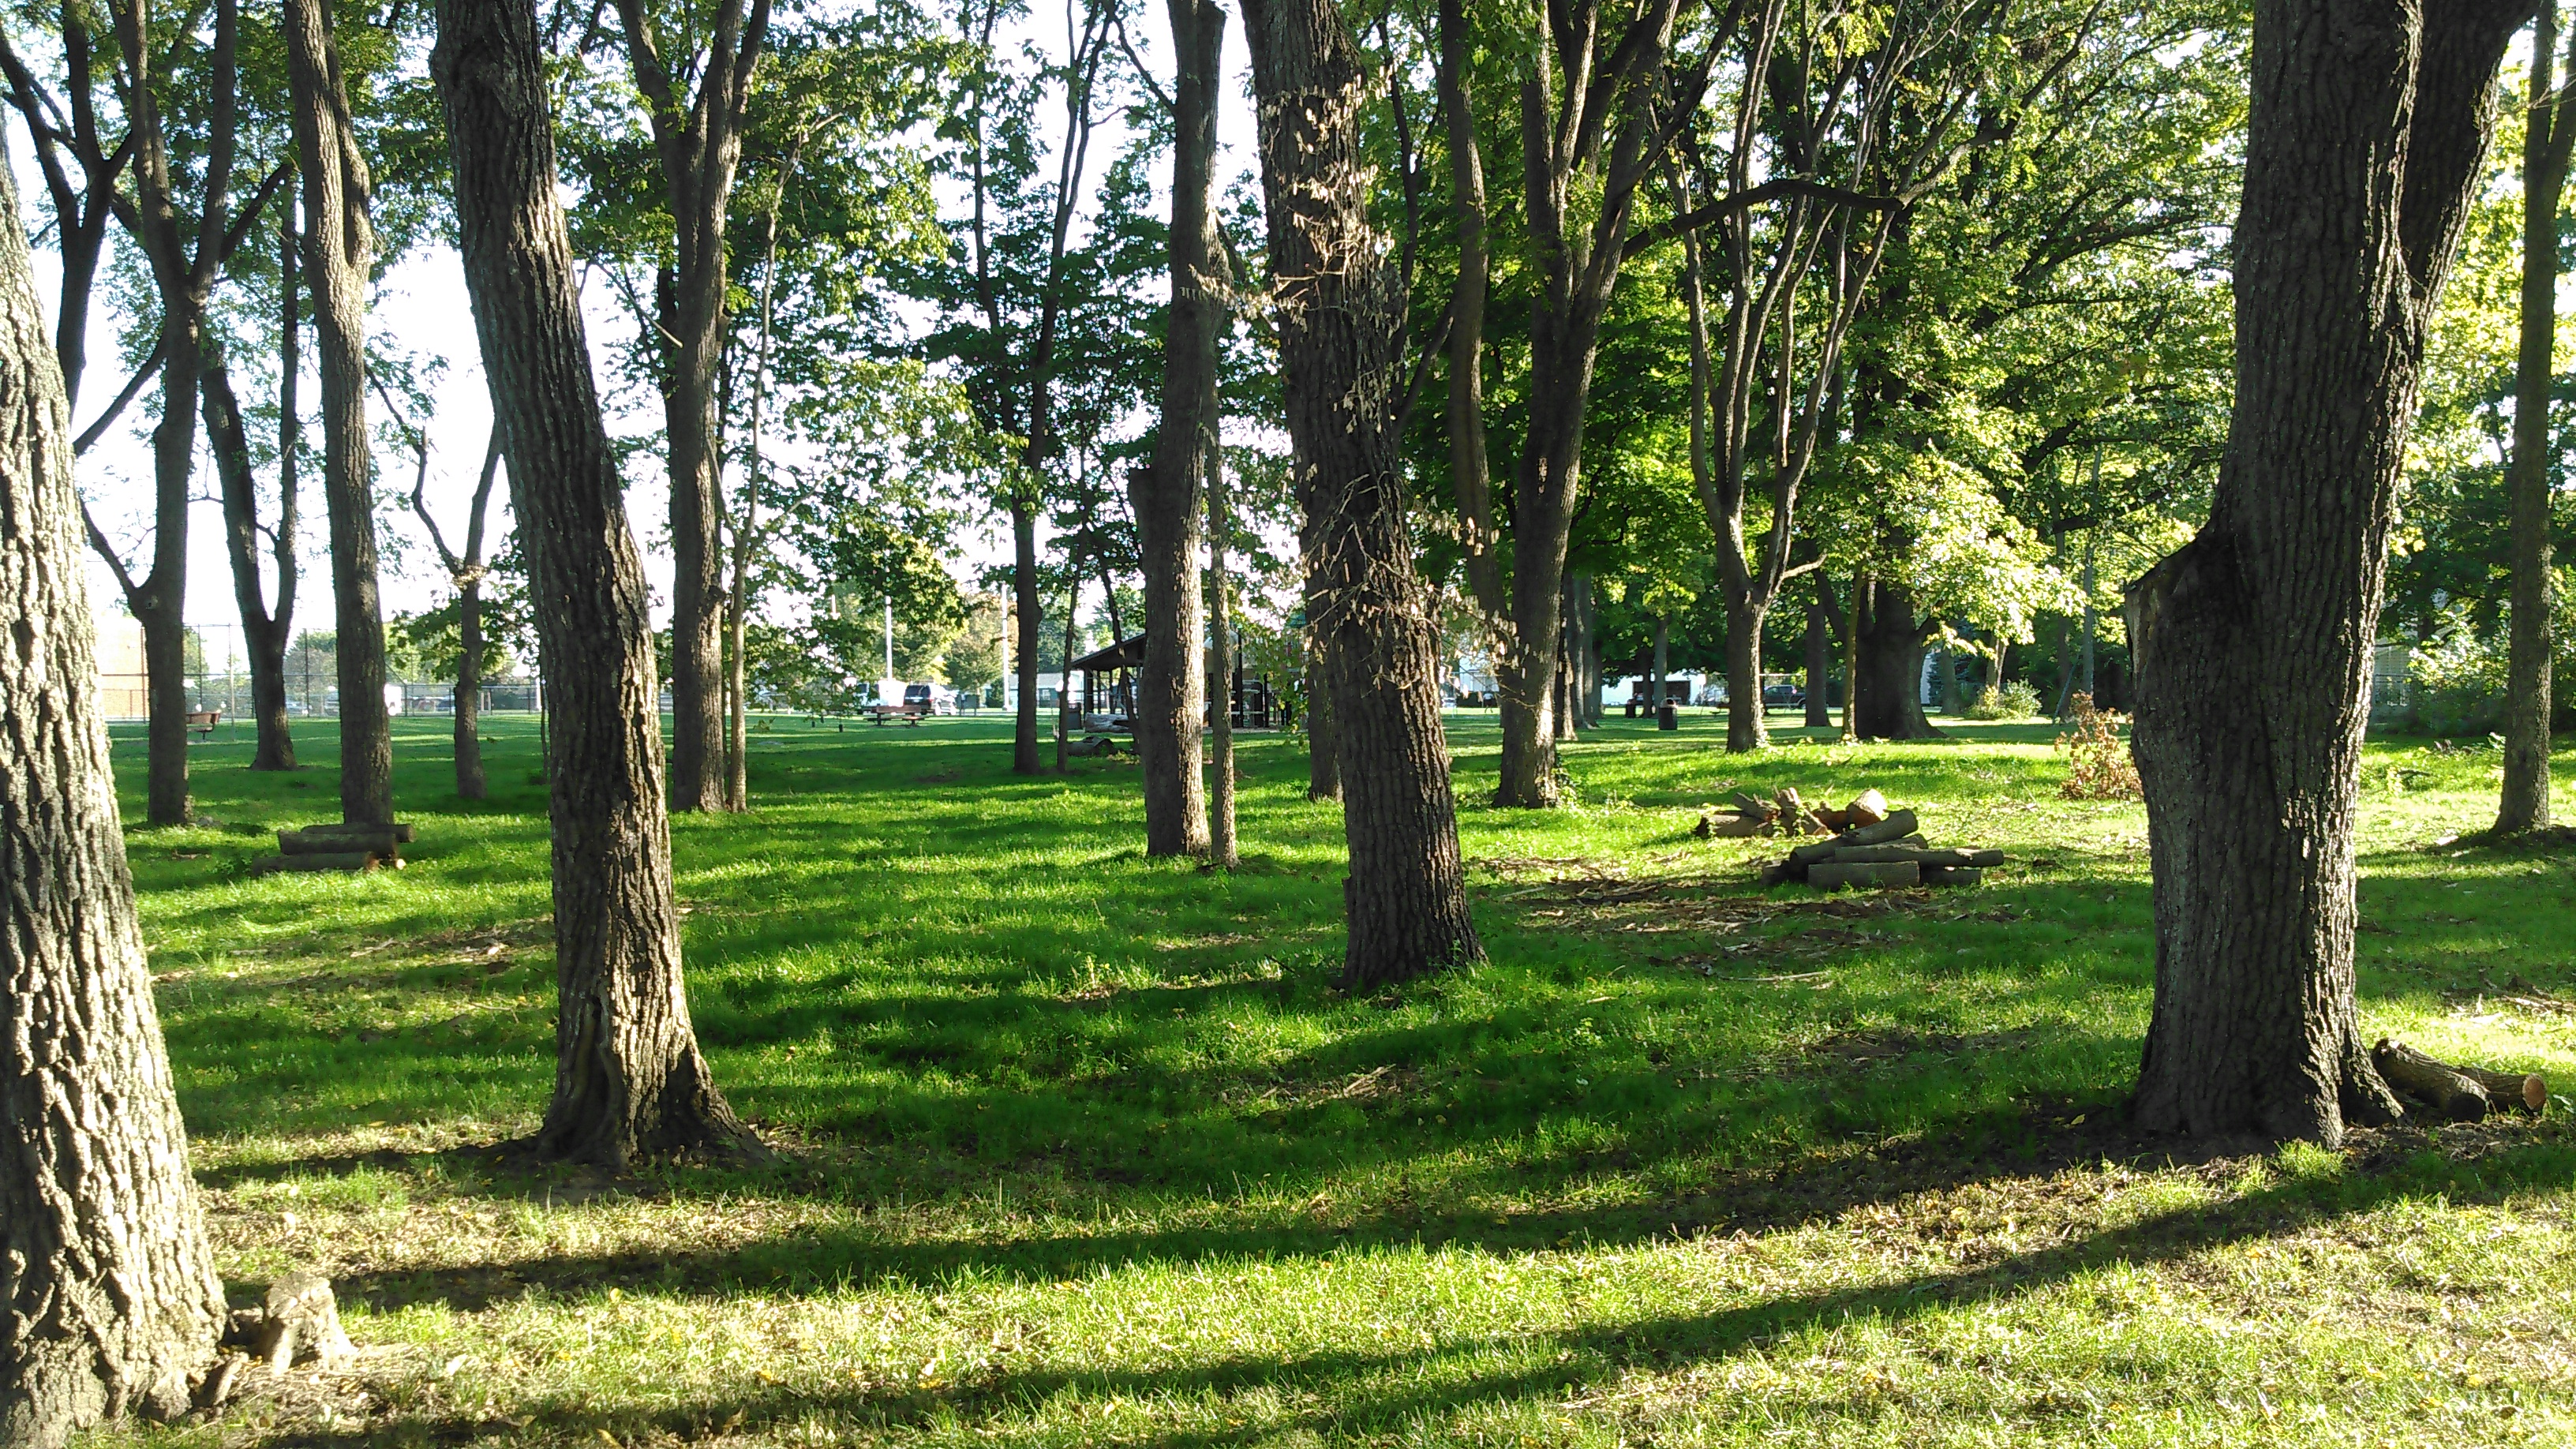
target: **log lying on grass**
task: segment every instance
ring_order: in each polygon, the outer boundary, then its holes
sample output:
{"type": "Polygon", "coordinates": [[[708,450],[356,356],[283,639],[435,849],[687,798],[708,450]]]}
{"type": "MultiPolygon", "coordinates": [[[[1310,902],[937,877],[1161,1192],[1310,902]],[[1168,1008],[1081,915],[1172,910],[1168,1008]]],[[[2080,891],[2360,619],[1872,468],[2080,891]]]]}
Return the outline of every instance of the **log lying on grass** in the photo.
{"type": "Polygon", "coordinates": [[[264,875],[277,873],[334,871],[359,872],[376,870],[380,858],[367,850],[354,852],[294,854],[263,858],[253,864],[253,875],[264,875]]]}
{"type": "Polygon", "coordinates": [[[282,830],[277,833],[281,853],[292,856],[362,852],[389,858],[398,854],[399,845],[408,840],[411,832],[409,826],[308,827],[302,830],[282,830]]]}
{"type": "Polygon", "coordinates": [[[2004,864],[2004,852],[1992,849],[1941,848],[1937,849],[1900,844],[1847,847],[1835,850],[1830,860],[1837,864],[1886,863],[1909,861],[1923,867],[1989,867],[2004,864]]]}
{"type": "Polygon", "coordinates": [[[2418,1050],[2383,1038],[2373,1047],[2372,1058],[2382,1077],[2396,1090],[2430,1104],[2455,1121],[2476,1121],[2492,1110],[2514,1108],[2535,1114],[2546,1108],[2547,1096],[2546,1080],[2536,1074],[2518,1074],[2444,1063],[2418,1050]]]}
{"type": "Polygon", "coordinates": [[[1808,866],[1805,877],[1808,884],[1819,890],[1832,890],[1847,886],[1862,886],[1876,888],[1908,888],[1920,883],[1920,866],[1911,861],[1868,863],[1821,863],[1808,866]]]}
{"type": "Polygon", "coordinates": [[[1840,850],[1894,843],[1914,833],[1918,824],[1915,812],[1909,809],[1895,811],[1878,824],[1851,829],[1824,841],[1798,847],[1791,852],[1786,861],[1797,873],[1790,878],[1799,878],[1805,868],[1818,863],[1835,860],[1840,850]]]}
{"type": "Polygon", "coordinates": [[[2487,1115],[2493,1103],[2482,1084],[2420,1051],[2382,1039],[2372,1050],[2373,1063],[2392,1089],[2430,1105],[2451,1122],[2475,1122],[2487,1115]]]}
{"type": "Polygon", "coordinates": [[[391,841],[398,844],[408,844],[414,840],[414,829],[410,823],[374,824],[335,822],[324,822],[303,827],[297,834],[312,839],[339,837],[373,838],[379,836],[389,836],[391,841]]]}
{"type": "Polygon", "coordinates": [[[1982,883],[1983,868],[1971,866],[1922,865],[1920,869],[1920,883],[1926,886],[1972,886],[1982,883]]]}

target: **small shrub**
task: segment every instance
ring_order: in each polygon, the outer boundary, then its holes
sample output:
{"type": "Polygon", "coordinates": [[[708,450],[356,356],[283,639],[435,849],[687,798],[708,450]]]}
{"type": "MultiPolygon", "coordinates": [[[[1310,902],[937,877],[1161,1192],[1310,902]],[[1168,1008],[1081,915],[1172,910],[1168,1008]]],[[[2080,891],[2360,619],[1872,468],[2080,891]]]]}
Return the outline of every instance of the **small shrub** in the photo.
{"type": "Polygon", "coordinates": [[[2127,740],[2121,732],[2126,717],[2096,709],[2090,694],[2076,693],[2071,700],[2075,729],[2059,738],[2057,747],[2070,758],[2070,774],[2061,787],[2061,794],[2070,799],[2114,800],[2142,798],[2142,787],[2127,740]]]}
{"type": "Polygon", "coordinates": [[[1985,692],[1964,710],[1964,717],[1972,720],[1991,721],[2029,718],[2041,714],[2042,707],[2037,691],[2029,682],[2016,680],[1985,692]]]}

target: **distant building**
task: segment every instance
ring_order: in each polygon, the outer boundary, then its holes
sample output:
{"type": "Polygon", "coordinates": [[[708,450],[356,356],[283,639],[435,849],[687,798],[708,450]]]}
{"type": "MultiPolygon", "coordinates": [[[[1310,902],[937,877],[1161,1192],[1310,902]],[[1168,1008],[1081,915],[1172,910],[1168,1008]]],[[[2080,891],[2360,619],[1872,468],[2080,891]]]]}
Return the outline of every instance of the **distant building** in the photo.
{"type": "Polygon", "coordinates": [[[2402,642],[2388,642],[2375,645],[2372,652],[2369,694],[2369,718],[2379,720],[2404,715],[2412,708],[2411,671],[2412,646],[2402,642]]]}

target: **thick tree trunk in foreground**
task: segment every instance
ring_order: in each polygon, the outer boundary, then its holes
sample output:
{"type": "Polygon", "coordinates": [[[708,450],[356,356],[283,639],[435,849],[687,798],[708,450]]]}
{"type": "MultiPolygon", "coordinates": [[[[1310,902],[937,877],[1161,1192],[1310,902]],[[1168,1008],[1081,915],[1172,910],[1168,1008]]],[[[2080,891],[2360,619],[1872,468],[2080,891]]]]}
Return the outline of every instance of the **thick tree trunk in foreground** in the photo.
{"type": "Polygon", "coordinates": [[[0,1206],[0,1445],[54,1448],[82,1430],[132,1410],[170,1416],[188,1408],[191,1375],[211,1360],[225,1305],[202,1226],[134,904],[103,729],[89,684],[94,666],[68,414],[11,185],[0,173],[0,470],[0,639],[0,822],[0,1206]]]}
{"type": "Polygon", "coordinates": [[[1367,218],[1367,168],[1359,148],[1360,118],[1369,113],[1368,75],[1339,12],[1328,0],[1246,0],[1244,8],[1253,66],[1285,401],[1305,522],[1308,618],[1327,642],[1348,844],[1346,985],[1370,987],[1482,956],[1467,906],[1437,689],[1438,636],[1414,565],[1396,437],[1403,306],[1386,244],[1367,218]]]}
{"type": "Polygon", "coordinates": [[[1334,727],[1328,653],[1318,631],[1308,631],[1306,653],[1307,735],[1310,759],[1309,799],[1338,801],[1342,798],[1337,735],[1334,727]]]}
{"type": "Polygon", "coordinates": [[[1144,593],[1143,648],[1136,689],[1134,731],[1143,785],[1148,854],[1203,856],[1211,849],[1211,825],[1202,773],[1202,737],[1208,706],[1201,647],[1203,620],[1199,569],[1201,480],[1212,476],[1219,424],[1218,351],[1226,314],[1225,273],[1211,202],[1224,12],[1209,0],[1168,0],[1174,49],[1172,213],[1166,248],[1171,294],[1163,368],[1160,422],[1152,465],[1129,476],[1144,593]]]}
{"type": "Polygon", "coordinates": [[[340,792],[344,820],[354,823],[390,823],[393,817],[392,766],[375,527],[375,482],[369,451],[364,323],[373,253],[368,168],[348,119],[351,113],[331,25],[321,0],[285,0],[284,15],[297,147],[306,203],[305,258],[312,288],[325,443],[324,492],[329,514],[339,696],[340,792]]]}
{"type": "Polygon", "coordinates": [[[1925,634],[1915,614],[1910,589],[1885,580],[1872,579],[1863,587],[1855,605],[1852,696],[1855,703],[1846,715],[1855,722],[1850,733],[1862,740],[1910,740],[1942,738],[1920,703],[1925,634]]]}
{"type": "Polygon", "coordinates": [[[2557,221],[2576,125],[2553,81],[2557,18],[2555,0],[2543,0],[2535,28],[2523,162],[2524,210],[2514,437],[2510,471],[2512,578],[2503,778],[2495,830],[2501,834],[2548,827],[2551,823],[2549,750],[2552,712],[2552,448],[2551,404],[2559,234],[2557,221]]]}
{"type": "Polygon", "coordinates": [[[2353,964],[2356,801],[2368,675],[2395,491],[2415,402],[2423,342],[2492,127],[2494,74],[2528,0],[2424,6],[2393,0],[2257,0],[2245,190],[2237,231],[2236,404],[2208,524],[2129,590],[2126,615],[2138,669],[2134,749],[2146,791],[2153,857],[2157,953],[2156,996],[2134,1106],[2140,1126],[2203,1138],[2340,1141],[2346,1121],[2382,1121],[2400,1112],[2357,1035],[2353,964]]]}
{"type": "Polygon", "coordinates": [[[685,997],[665,806],[653,650],[640,562],[623,507],[621,479],[602,426],[557,184],[552,128],[532,0],[441,0],[432,66],[447,116],[463,261],[528,562],[543,668],[550,692],[550,810],[559,1003],[557,1085],[536,1145],[543,1155],[621,1166],[639,1158],[697,1150],[759,1152],[718,1091],[693,1034],[685,997]]]}

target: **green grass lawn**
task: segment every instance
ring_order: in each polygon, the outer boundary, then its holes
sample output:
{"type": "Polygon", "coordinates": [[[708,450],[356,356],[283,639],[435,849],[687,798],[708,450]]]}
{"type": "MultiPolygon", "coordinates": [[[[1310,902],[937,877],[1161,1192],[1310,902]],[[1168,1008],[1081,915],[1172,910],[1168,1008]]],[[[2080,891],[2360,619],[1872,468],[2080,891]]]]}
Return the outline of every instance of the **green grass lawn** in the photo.
{"type": "MultiPolygon", "coordinates": [[[[2059,799],[2064,767],[2041,726],[1962,726],[1942,745],[1789,744],[1752,759],[1721,753],[1722,721],[1693,710],[1679,736],[1618,719],[1567,752],[1577,804],[1554,814],[1495,812],[1491,716],[1455,726],[1462,831],[1488,964],[1372,997],[1340,995],[1338,810],[1306,801],[1295,740],[1246,741],[1239,874],[1145,860],[1133,763],[1081,760],[1070,777],[1013,778],[1003,720],[843,732],[783,719],[752,739],[752,813],[674,823],[693,1012],[723,1088],[789,1155],[778,1173],[531,1174],[488,1149],[534,1128],[551,1082],[553,996],[544,813],[532,727],[490,721],[492,801],[455,802],[443,722],[402,722],[399,796],[419,836],[401,873],[249,878],[268,831],[337,814],[327,722],[300,721],[301,774],[250,775],[246,741],[198,749],[199,826],[129,835],[161,1000],[222,1268],[239,1302],[291,1265],[331,1274],[365,1353],[348,1372],[268,1383],[209,1423],[118,1433],[160,1441],[1292,1445],[1355,1444],[2313,1445],[2576,1443],[2576,1141],[2563,1119],[2357,1134],[2347,1152],[2178,1162],[2119,1123],[2149,1004],[2152,964],[2143,810],[2059,799]],[[1785,784],[1836,802],[1871,784],[1920,811],[1933,842],[2001,845],[2015,862],[1974,890],[1824,898],[1750,882],[1773,843],[1692,839],[1701,803],[1785,784]]],[[[2432,1051],[2576,1081],[2576,880],[2567,857],[2436,845],[2490,819],[2497,755],[2395,743],[2370,754],[2360,948],[2366,1025],[2432,1051]]],[[[128,818],[140,819],[140,740],[118,739],[128,818]]]]}

